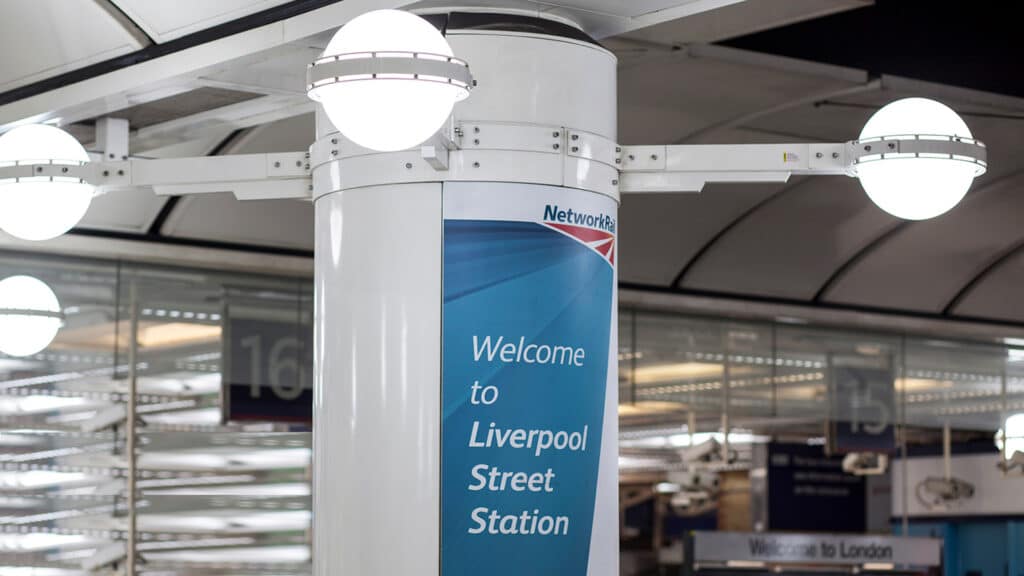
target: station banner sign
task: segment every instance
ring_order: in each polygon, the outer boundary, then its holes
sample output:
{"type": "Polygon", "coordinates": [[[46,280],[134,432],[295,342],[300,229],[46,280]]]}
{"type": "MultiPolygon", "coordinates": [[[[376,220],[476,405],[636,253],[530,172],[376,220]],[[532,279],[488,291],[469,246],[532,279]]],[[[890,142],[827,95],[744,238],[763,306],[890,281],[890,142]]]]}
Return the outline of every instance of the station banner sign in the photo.
{"type": "Polygon", "coordinates": [[[926,538],[817,534],[717,532],[694,532],[692,547],[694,563],[727,564],[731,562],[762,562],[766,564],[779,564],[783,563],[843,565],[888,564],[899,566],[932,567],[941,564],[941,540],[926,538]]]}
{"type": "Polygon", "coordinates": [[[442,435],[441,576],[488,574],[494,576],[617,576],[617,502],[616,201],[600,194],[558,187],[501,183],[445,183],[444,192],[442,435]]]}

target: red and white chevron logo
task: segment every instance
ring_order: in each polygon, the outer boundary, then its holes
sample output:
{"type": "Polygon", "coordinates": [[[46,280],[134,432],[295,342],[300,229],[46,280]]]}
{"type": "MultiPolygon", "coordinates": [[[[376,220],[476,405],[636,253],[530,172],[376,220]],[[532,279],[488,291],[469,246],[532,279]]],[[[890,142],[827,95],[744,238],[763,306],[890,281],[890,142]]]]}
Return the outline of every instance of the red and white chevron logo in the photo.
{"type": "Polygon", "coordinates": [[[563,233],[578,240],[597,252],[614,266],[615,260],[615,236],[613,233],[601,230],[579,226],[565,224],[545,222],[547,226],[563,233]]]}

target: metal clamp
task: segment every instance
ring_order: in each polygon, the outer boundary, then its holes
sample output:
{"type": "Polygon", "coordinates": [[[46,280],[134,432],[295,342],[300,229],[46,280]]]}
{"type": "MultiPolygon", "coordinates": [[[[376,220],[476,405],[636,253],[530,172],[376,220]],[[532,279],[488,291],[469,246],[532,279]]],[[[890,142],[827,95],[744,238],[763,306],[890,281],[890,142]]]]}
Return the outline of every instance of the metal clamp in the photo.
{"type": "Polygon", "coordinates": [[[855,174],[857,166],[864,163],[901,158],[933,158],[954,160],[972,164],[976,167],[976,176],[984,174],[987,169],[987,148],[981,141],[971,138],[957,136],[913,134],[878,137],[852,141],[847,143],[848,157],[851,163],[851,170],[855,174]]]}
{"type": "Polygon", "coordinates": [[[318,59],[307,67],[307,90],[312,98],[316,99],[314,90],[322,86],[346,82],[379,79],[383,80],[392,79],[412,80],[445,84],[459,89],[455,100],[461,100],[467,97],[476,84],[466,62],[451,56],[414,52],[365,52],[334,55],[318,59]]]}

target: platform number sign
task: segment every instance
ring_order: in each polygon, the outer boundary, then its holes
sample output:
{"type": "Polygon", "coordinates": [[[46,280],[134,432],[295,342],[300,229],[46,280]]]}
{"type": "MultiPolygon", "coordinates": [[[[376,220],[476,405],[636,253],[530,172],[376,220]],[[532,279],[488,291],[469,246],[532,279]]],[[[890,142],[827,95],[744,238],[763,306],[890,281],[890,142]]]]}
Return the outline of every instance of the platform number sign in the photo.
{"type": "Polygon", "coordinates": [[[225,367],[223,379],[223,421],[312,422],[312,326],[307,314],[297,313],[295,309],[286,307],[278,310],[249,306],[228,306],[225,321],[224,345],[225,367]]]}
{"type": "Polygon", "coordinates": [[[874,452],[891,453],[896,449],[895,433],[896,415],[894,376],[892,368],[843,365],[839,362],[832,362],[832,448],[836,453],[857,452],[874,452]]]}

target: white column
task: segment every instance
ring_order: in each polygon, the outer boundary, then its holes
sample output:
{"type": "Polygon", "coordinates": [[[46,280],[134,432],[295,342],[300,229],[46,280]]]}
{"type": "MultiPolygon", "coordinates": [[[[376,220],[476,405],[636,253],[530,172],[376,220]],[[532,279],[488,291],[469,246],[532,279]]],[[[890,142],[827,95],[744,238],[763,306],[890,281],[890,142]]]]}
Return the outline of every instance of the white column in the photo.
{"type": "MultiPolygon", "coordinates": [[[[442,553],[462,553],[466,545],[442,544],[442,370],[444,327],[444,181],[456,179],[465,187],[472,174],[480,174],[481,186],[513,182],[512,193],[522,182],[556,184],[588,181],[587,164],[565,157],[562,149],[541,157],[528,151],[517,154],[489,150],[485,134],[476,145],[470,135],[463,142],[465,158],[454,157],[451,172],[437,172],[436,182],[401,182],[404,173],[421,180],[419,166],[403,173],[410,152],[367,156],[364,164],[336,160],[314,168],[316,223],[316,306],[314,434],[314,575],[319,576],[429,576],[441,573],[442,553]],[[346,171],[364,165],[378,171],[383,166],[395,167],[379,173],[381,184],[366,186],[366,171],[353,180],[346,171]],[[474,145],[481,150],[476,157],[469,154],[474,145]]],[[[615,58],[600,47],[573,40],[517,33],[448,30],[448,38],[456,55],[469,61],[480,84],[469,100],[457,106],[453,122],[507,123],[561,127],[563,136],[543,144],[567,146],[566,131],[579,130],[615,141],[615,58]]],[[[608,378],[593,382],[595,393],[603,396],[603,434],[590,445],[599,455],[599,478],[594,478],[596,502],[585,574],[612,576],[618,574],[616,296],[613,279],[608,346],[586,351],[589,359],[603,353],[608,378]]],[[[597,198],[606,215],[615,219],[615,199],[594,191],[552,187],[554,200],[597,198]]],[[[571,486],[561,486],[553,498],[575,498],[571,486]]],[[[318,138],[336,138],[318,121],[318,138]]],[[[464,478],[447,478],[443,481],[464,483],[464,478]]]]}

